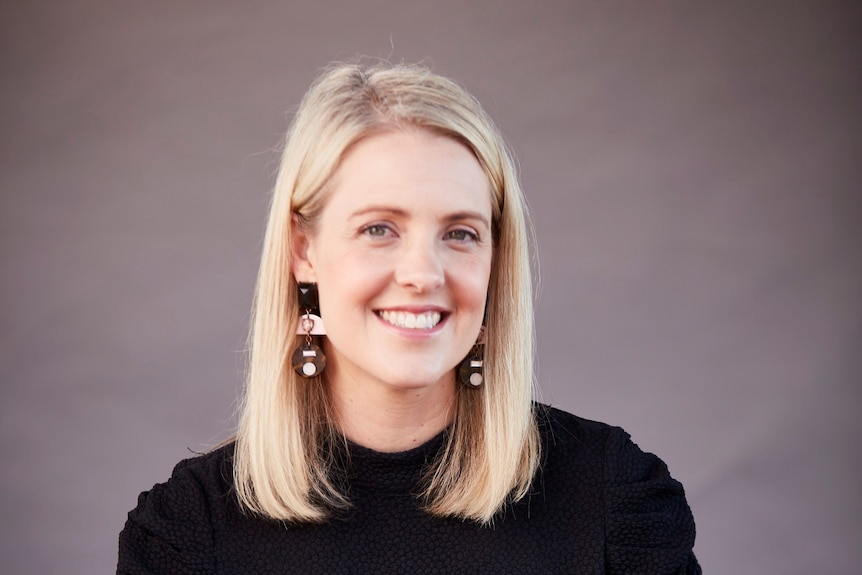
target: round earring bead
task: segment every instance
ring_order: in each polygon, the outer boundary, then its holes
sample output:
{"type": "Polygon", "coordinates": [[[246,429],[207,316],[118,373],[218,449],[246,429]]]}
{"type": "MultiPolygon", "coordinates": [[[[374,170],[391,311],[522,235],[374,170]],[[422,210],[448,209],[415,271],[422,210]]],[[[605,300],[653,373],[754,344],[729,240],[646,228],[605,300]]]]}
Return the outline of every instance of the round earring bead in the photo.
{"type": "Polygon", "coordinates": [[[462,361],[459,367],[459,379],[464,385],[475,388],[481,386],[483,382],[483,360],[479,357],[474,356],[462,361]]]}
{"type": "Polygon", "coordinates": [[[292,357],[292,365],[297,374],[302,377],[309,378],[319,375],[325,369],[326,363],[326,358],[320,347],[311,343],[306,342],[296,349],[292,357]]]}

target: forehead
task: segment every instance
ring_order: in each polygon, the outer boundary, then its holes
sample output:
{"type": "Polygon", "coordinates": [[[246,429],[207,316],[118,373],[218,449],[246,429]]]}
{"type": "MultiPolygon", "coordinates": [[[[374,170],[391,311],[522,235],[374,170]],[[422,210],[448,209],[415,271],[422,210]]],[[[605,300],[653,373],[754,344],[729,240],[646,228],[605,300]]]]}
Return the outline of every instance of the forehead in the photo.
{"type": "Polygon", "coordinates": [[[492,195],[491,186],[485,173],[471,150],[455,139],[420,129],[410,129],[376,134],[362,139],[352,146],[344,156],[330,183],[330,195],[324,213],[331,207],[337,211],[354,209],[368,203],[381,202],[395,204],[402,208],[417,207],[459,210],[468,209],[481,212],[490,219],[492,195]]]}

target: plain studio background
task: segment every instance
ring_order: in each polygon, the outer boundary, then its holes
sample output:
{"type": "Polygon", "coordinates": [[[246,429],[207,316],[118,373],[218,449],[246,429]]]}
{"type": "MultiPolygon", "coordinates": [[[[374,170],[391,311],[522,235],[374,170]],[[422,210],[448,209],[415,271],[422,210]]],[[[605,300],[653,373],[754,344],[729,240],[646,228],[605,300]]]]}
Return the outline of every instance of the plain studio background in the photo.
{"type": "Polygon", "coordinates": [[[542,277],[538,298],[538,375],[542,399],[578,414],[624,426],[644,449],[660,454],[685,486],[698,523],[697,553],[708,573],[847,574],[862,570],[862,499],[859,494],[862,387],[862,295],[860,171],[860,9],[852,2],[676,1],[367,1],[133,2],[5,0],[0,8],[0,191],[0,364],[2,440],[0,570],[4,573],[105,573],[115,569],[117,535],[139,492],[168,477],[175,462],[228,436],[242,376],[244,339],[279,141],[289,115],[321,66],[357,53],[410,61],[425,59],[472,90],[497,120],[518,157],[536,225],[542,277]]]}

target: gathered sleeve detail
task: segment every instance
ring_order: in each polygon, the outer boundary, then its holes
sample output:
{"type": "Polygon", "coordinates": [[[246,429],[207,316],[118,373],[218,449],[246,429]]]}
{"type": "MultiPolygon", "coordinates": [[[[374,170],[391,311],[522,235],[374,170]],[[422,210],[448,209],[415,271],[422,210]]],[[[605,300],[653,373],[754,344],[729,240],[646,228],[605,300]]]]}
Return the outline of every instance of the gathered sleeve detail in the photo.
{"type": "Polygon", "coordinates": [[[655,455],[641,451],[624,430],[611,427],[606,444],[605,457],[606,493],[605,505],[606,569],[611,574],[659,574],[701,575],[701,569],[694,555],[695,523],[681,484],[670,476],[666,465],[655,455]]]}
{"type": "Polygon", "coordinates": [[[187,461],[176,466],[170,479],[165,483],[156,485],[149,491],[140,494],[136,508],[129,513],[127,521],[119,537],[119,552],[117,573],[124,575],[152,575],[161,574],[184,575],[202,575],[214,573],[213,536],[206,494],[198,479],[187,466],[187,461]]]}

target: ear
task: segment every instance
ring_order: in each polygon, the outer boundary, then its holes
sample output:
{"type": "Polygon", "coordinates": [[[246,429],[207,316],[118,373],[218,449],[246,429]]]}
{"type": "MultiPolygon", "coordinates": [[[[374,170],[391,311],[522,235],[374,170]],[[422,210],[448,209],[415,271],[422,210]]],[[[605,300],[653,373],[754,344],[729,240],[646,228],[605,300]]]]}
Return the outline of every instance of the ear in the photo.
{"type": "Polygon", "coordinates": [[[311,256],[311,241],[308,233],[300,222],[297,214],[292,214],[291,221],[291,270],[294,277],[298,283],[316,283],[317,280],[311,256]]]}

